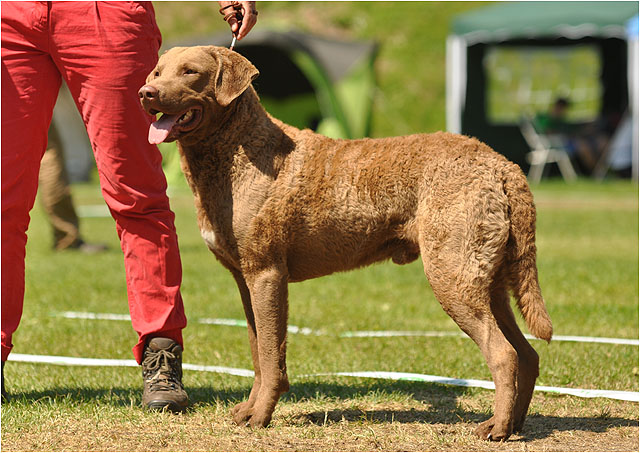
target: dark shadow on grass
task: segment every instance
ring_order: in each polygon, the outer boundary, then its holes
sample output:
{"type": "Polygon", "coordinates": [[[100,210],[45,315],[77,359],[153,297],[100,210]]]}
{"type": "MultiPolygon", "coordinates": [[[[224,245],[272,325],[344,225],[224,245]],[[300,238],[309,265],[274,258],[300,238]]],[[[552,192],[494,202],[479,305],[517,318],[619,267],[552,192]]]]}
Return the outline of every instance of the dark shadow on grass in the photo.
{"type": "MultiPolygon", "coordinates": [[[[40,402],[49,404],[58,402],[62,403],[66,402],[73,405],[91,403],[109,405],[116,407],[142,407],[142,382],[140,388],[106,388],[102,389],[59,387],[41,391],[21,392],[12,392],[8,388],[8,398],[6,402],[10,404],[24,402],[35,403],[40,402]]],[[[228,390],[220,390],[210,387],[202,387],[192,388],[186,387],[190,400],[190,408],[197,404],[209,405],[213,402],[219,401],[226,403],[240,402],[248,396],[250,388],[236,391],[228,390]]]]}
{"type": "MultiPolygon", "coordinates": [[[[375,423],[415,423],[434,424],[479,423],[489,418],[493,409],[490,404],[485,411],[470,411],[461,407],[457,398],[466,393],[468,389],[437,384],[396,381],[384,382],[373,380],[367,384],[354,385],[312,382],[292,383],[290,391],[281,397],[281,403],[285,402],[294,403],[302,400],[349,399],[362,398],[372,394],[389,395],[393,394],[406,396],[430,406],[428,410],[382,410],[364,411],[356,409],[339,409],[302,413],[293,417],[292,421],[298,423],[310,423],[320,426],[344,421],[358,423],[366,422],[375,423]]],[[[532,414],[527,417],[523,431],[512,437],[509,441],[529,441],[547,438],[555,432],[569,431],[603,433],[613,428],[638,426],[638,420],[618,417],[561,417],[532,414]]],[[[221,392],[211,388],[189,389],[193,403],[208,404],[213,399],[231,405],[242,401],[248,397],[250,387],[244,392],[221,392]]]]}
{"type": "MultiPolygon", "coordinates": [[[[303,414],[298,418],[304,418],[309,422],[320,426],[344,421],[351,422],[392,423],[417,423],[438,424],[442,423],[451,424],[462,421],[475,423],[483,421],[487,416],[472,412],[458,410],[454,413],[448,413],[412,410],[408,411],[382,410],[367,411],[355,410],[332,410],[325,412],[315,412],[303,414]]],[[[638,426],[638,421],[615,417],[565,417],[545,416],[537,414],[528,416],[524,429],[519,435],[519,441],[530,441],[549,437],[552,433],[562,431],[581,431],[595,433],[603,433],[613,428],[622,427],[638,426]]]]}
{"type": "Polygon", "coordinates": [[[600,416],[588,417],[566,417],[548,416],[537,414],[529,414],[526,420],[523,431],[519,433],[521,441],[529,441],[547,438],[555,432],[572,431],[579,432],[604,433],[613,428],[638,426],[638,420],[616,417],[604,417],[600,416]]]}
{"type": "Polygon", "coordinates": [[[8,388],[8,399],[7,403],[13,403],[28,402],[33,403],[42,402],[46,403],[67,402],[75,404],[88,403],[98,403],[107,405],[124,407],[141,405],[141,397],[142,389],[120,388],[92,389],[88,388],[57,387],[50,389],[41,391],[21,392],[13,392],[8,388]]]}
{"type": "MultiPolygon", "coordinates": [[[[429,406],[428,410],[379,410],[365,411],[357,409],[336,409],[301,413],[290,418],[293,423],[308,423],[320,426],[342,422],[451,424],[460,423],[480,423],[490,416],[491,406],[484,411],[469,411],[458,405],[458,397],[467,392],[467,389],[436,384],[395,381],[391,382],[372,381],[356,385],[310,382],[293,383],[290,391],[282,396],[281,402],[295,403],[301,401],[363,398],[372,395],[399,395],[406,396],[429,406]]],[[[44,391],[9,393],[9,402],[41,402],[49,404],[66,401],[73,405],[91,403],[102,404],[120,407],[141,407],[141,389],[125,388],[96,389],[60,387],[44,391]]],[[[604,433],[613,428],[638,426],[638,420],[618,417],[599,416],[589,417],[561,417],[532,414],[527,417],[524,429],[518,436],[512,436],[511,441],[529,441],[547,438],[555,432],[571,431],[597,433],[604,433]]],[[[224,389],[205,386],[201,387],[187,387],[191,404],[190,412],[196,407],[220,403],[231,406],[246,399],[250,390],[250,386],[240,389],[224,389]]]]}

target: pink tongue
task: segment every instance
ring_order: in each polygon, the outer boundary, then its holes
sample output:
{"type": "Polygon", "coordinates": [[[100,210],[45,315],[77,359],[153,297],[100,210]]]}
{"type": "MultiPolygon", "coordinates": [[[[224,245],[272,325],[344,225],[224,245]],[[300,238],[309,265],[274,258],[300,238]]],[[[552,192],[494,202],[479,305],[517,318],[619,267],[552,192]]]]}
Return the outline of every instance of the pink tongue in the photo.
{"type": "Polygon", "coordinates": [[[148,138],[149,143],[154,144],[158,144],[163,142],[168,136],[172,128],[180,116],[174,115],[163,114],[160,119],[151,124],[149,131],[148,138]]]}

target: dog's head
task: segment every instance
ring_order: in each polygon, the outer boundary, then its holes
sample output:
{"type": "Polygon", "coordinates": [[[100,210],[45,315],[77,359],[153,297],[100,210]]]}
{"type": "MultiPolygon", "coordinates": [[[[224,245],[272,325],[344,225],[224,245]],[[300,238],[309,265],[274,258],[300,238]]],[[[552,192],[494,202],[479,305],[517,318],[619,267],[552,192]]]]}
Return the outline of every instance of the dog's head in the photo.
{"type": "Polygon", "coordinates": [[[149,142],[154,144],[186,138],[194,138],[205,137],[225,109],[248,88],[251,83],[259,74],[257,69],[246,59],[237,53],[225,48],[213,46],[197,46],[195,47],[178,47],[170,49],[161,56],[156,66],[147,78],[146,83],[139,91],[140,100],[144,109],[152,115],[163,114],[160,118],[151,125],[149,132],[149,142]]]}

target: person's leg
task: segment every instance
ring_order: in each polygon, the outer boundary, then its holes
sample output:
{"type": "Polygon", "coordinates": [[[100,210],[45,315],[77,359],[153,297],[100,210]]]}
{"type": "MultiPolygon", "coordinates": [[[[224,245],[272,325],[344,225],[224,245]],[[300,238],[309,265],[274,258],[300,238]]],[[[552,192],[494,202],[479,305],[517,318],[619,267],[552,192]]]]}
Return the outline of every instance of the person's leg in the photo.
{"type": "Polygon", "coordinates": [[[52,123],[49,129],[47,149],[42,159],[39,174],[39,198],[51,224],[53,233],[54,249],[61,250],[78,245],[80,240],[79,227],[79,220],[73,205],[68,177],[65,167],[60,140],[56,127],[52,123]]]}
{"type": "Polygon", "coordinates": [[[53,56],[79,108],[94,150],[103,195],[115,220],[124,255],[130,310],[133,326],[139,335],[139,341],[133,350],[136,360],[141,364],[147,340],[152,337],[168,337],[182,345],[181,332],[186,323],[180,289],[182,273],[174,221],[166,193],[166,181],[161,165],[161,156],[157,148],[148,143],[147,138],[151,117],[144,112],[139,103],[137,92],[156,63],[160,40],[151,5],[143,5],[130,2],[53,2],[51,13],[53,56]]]}
{"type": "Polygon", "coordinates": [[[1,17],[2,60],[1,65],[2,96],[1,103],[2,119],[1,142],[1,185],[2,207],[1,233],[2,249],[1,253],[2,329],[2,362],[6,361],[12,347],[12,336],[18,326],[22,312],[24,293],[24,265],[27,227],[29,223],[29,213],[35,201],[40,160],[46,148],[47,132],[60,85],[60,75],[47,52],[46,30],[47,4],[42,2],[10,2],[2,4],[1,17]]]}
{"type": "Polygon", "coordinates": [[[74,206],[68,174],[66,169],[62,142],[53,120],[49,129],[47,148],[41,162],[38,183],[38,191],[40,202],[46,213],[52,228],[53,236],[53,247],[55,251],[72,250],[88,254],[100,253],[109,249],[105,244],[97,243],[88,243],[84,241],[80,233],[80,222],[74,206]]]}

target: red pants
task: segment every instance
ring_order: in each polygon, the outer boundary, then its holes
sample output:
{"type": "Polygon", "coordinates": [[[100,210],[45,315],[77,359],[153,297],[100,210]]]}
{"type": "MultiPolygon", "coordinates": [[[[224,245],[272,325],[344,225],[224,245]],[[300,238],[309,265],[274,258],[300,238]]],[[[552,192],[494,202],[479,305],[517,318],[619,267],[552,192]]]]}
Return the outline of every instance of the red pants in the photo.
{"type": "MultiPolygon", "coordinates": [[[[166,193],[166,182],[158,149],[148,143],[147,138],[151,118],[141,109],[137,92],[156,63],[161,39],[151,4],[132,2],[1,2],[2,72],[2,127],[1,131],[2,241],[2,361],[6,360],[12,347],[12,335],[20,321],[24,296],[24,268],[26,233],[36,194],[40,161],[46,148],[48,129],[62,78],[67,83],[83,119],[94,151],[103,196],[115,220],[124,256],[129,305],[133,326],[139,335],[139,342],[133,349],[136,360],[141,363],[146,336],[168,336],[182,344],[182,329],[186,324],[180,289],[182,272],[174,221],[166,193]]],[[[76,295],[82,305],[82,295],[76,295]]]]}

